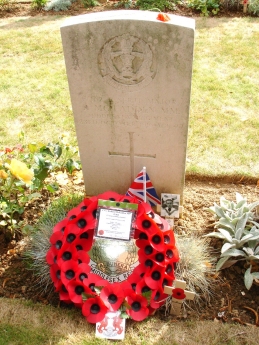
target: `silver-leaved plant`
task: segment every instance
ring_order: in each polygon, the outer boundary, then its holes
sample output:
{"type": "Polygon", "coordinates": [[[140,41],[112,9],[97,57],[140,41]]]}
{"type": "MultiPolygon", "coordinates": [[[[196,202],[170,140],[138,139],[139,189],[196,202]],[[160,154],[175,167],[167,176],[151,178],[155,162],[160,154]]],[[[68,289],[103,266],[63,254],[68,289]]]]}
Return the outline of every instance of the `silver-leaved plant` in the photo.
{"type": "Polygon", "coordinates": [[[204,236],[207,237],[215,237],[223,240],[223,245],[221,249],[221,253],[220,258],[216,266],[216,270],[228,268],[237,262],[244,259],[249,266],[244,275],[244,282],[247,289],[250,289],[255,279],[259,279],[259,272],[253,272],[252,269],[254,263],[259,263],[259,223],[255,221],[255,214],[254,209],[259,205],[259,201],[249,204],[248,204],[246,199],[240,194],[236,192],[236,202],[226,200],[224,197],[220,197],[220,205],[215,204],[207,210],[212,212],[217,220],[214,225],[217,230],[204,236]]]}

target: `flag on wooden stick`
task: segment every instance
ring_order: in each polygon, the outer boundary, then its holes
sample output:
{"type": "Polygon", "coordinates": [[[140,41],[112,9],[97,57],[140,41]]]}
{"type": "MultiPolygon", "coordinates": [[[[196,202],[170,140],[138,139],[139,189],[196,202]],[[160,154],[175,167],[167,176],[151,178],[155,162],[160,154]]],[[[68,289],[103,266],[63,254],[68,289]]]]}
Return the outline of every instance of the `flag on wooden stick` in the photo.
{"type": "Polygon", "coordinates": [[[126,194],[127,195],[132,197],[136,197],[138,200],[142,201],[147,202],[152,206],[159,205],[161,204],[160,199],[159,199],[155,189],[152,184],[148,175],[146,172],[146,168],[144,167],[137,176],[131,185],[126,194]]]}

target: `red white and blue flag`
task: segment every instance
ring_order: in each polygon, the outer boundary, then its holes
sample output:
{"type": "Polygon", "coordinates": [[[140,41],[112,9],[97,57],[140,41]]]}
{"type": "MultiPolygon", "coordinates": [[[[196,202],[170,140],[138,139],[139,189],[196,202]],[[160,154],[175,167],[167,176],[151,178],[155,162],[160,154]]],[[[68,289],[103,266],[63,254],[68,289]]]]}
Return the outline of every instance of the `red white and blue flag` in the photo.
{"type": "Polygon", "coordinates": [[[159,198],[154,187],[153,186],[148,175],[145,170],[144,168],[137,176],[131,185],[126,194],[128,196],[135,197],[140,201],[145,201],[145,190],[146,192],[146,202],[150,203],[151,206],[160,205],[161,203],[159,198]],[[146,189],[145,186],[145,181],[146,183],[146,189]]]}

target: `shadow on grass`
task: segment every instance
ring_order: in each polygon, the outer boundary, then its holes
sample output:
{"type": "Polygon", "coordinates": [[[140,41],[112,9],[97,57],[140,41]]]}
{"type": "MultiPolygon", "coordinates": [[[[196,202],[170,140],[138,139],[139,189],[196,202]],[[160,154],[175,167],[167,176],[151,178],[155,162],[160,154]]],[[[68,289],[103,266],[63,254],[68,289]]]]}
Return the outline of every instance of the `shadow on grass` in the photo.
{"type": "Polygon", "coordinates": [[[36,27],[40,27],[38,26],[44,25],[48,22],[60,21],[61,23],[69,16],[67,15],[45,15],[43,16],[36,16],[30,17],[32,16],[18,17],[3,18],[1,19],[0,17],[0,29],[3,30],[21,30],[25,28],[36,27]]]}

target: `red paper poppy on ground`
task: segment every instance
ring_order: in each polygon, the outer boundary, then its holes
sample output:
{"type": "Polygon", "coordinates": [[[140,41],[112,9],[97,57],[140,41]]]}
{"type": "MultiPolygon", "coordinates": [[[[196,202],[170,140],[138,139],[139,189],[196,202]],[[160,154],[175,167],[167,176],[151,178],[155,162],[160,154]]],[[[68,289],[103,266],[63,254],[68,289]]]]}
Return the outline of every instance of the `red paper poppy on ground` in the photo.
{"type": "Polygon", "coordinates": [[[87,301],[83,303],[82,312],[83,314],[86,318],[88,322],[92,323],[96,323],[102,321],[106,314],[108,310],[107,308],[99,297],[94,297],[96,298],[91,298],[87,299],[87,301]]]}
{"type": "Polygon", "coordinates": [[[125,299],[130,306],[130,309],[127,309],[127,314],[131,316],[133,320],[140,321],[144,320],[148,315],[149,314],[149,310],[147,307],[148,303],[146,298],[133,292],[132,292],[128,294],[125,299]]]}
{"type": "Polygon", "coordinates": [[[137,292],[135,293],[142,295],[140,294],[146,293],[150,291],[151,291],[150,287],[147,285],[144,278],[143,278],[137,283],[135,292],[137,292]]]}
{"type": "Polygon", "coordinates": [[[82,251],[84,250],[81,250],[77,251],[77,257],[76,255],[78,262],[78,264],[88,264],[90,262],[90,258],[87,252],[82,251]]]}
{"type": "Polygon", "coordinates": [[[123,301],[125,296],[120,283],[116,283],[112,284],[107,284],[101,291],[100,296],[102,300],[106,306],[110,311],[117,311],[121,305],[123,301]]]}
{"type": "Polygon", "coordinates": [[[180,288],[176,288],[172,290],[172,297],[177,299],[182,300],[186,298],[186,296],[183,289],[180,288]]]}
{"type": "Polygon", "coordinates": [[[55,246],[55,248],[59,250],[59,248],[60,250],[63,244],[63,233],[60,231],[56,231],[58,232],[53,233],[50,238],[50,243],[55,246]]]}
{"type": "Polygon", "coordinates": [[[165,248],[163,235],[161,231],[160,231],[156,233],[151,237],[150,243],[153,248],[158,251],[163,251],[164,249],[165,248]]]}
{"type": "Polygon", "coordinates": [[[75,247],[65,242],[65,243],[62,247],[58,252],[57,259],[57,263],[61,266],[63,263],[64,262],[71,260],[77,261],[77,252],[75,247]]]}
{"type": "Polygon", "coordinates": [[[61,289],[59,291],[59,296],[60,300],[66,303],[71,303],[71,301],[67,290],[64,284],[62,284],[61,289]]]}
{"type": "Polygon", "coordinates": [[[159,13],[157,17],[157,20],[159,20],[163,22],[166,22],[171,20],[169,16],[165,13],[159,13]]]}
{"type": "Polygon", "coordinates": [[[159,231],[160,231],[155,222],[149,217],[145,214],[139,216],[136,221],[136,229],[147,234],[149,237],[155,234],[159,231]]]}

